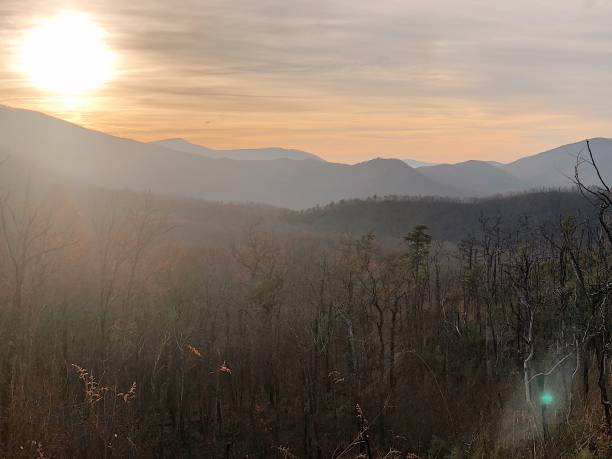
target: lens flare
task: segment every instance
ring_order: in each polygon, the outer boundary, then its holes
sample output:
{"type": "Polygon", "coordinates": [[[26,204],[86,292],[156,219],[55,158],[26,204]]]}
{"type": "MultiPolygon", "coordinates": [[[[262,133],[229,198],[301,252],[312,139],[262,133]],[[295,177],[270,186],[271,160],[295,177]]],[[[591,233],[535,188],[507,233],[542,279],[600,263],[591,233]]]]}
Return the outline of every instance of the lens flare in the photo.
{"type": "Polygon", "coordinates": [[[549,392],[543,392],[540,397],[540,400],[541,404],[547,406],[547,405],[551,405],[554,401],[554,396],[549,392]]]}

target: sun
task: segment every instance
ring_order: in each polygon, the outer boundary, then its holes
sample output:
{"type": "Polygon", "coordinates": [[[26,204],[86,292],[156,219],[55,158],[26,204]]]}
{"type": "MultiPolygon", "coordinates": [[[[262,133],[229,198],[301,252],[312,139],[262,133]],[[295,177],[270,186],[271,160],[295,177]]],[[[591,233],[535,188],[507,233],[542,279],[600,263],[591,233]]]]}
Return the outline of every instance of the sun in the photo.
{"type": "Polygon", "coordinates": [[[105,34],[103,30],[84,14],[72,12],[66,12],[44,20],[25,34],[19,50],[19,68],[35,87],[61,96],[74,97],[100,88],[113,77],[115,56],[104,40],[105,34]]]}

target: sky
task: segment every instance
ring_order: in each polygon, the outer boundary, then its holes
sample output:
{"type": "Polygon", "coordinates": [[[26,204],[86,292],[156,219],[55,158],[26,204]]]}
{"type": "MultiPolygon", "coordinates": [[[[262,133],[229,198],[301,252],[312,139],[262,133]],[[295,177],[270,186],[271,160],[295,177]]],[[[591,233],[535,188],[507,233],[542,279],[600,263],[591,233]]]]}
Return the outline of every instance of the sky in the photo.
{"type": "Polygon", "coordinates": [[[456,162],[469,159],[506,161],[588,137],[612,135],[612,0],[206,0],[0,0],[0,104],[37,110],[110,134],[146,141],[178,137],[213,148],[237,148],[277,146],[307,150],[333,161],[353,163],[375,157],[394,157],[436,162],[456,162]],[[74,11],[86,14],[105,31],[105,41],[117,57],[112,80],[74,102],[35,87],[15,68],[16,50],[26,31],[40,20],[63,11],[74,11]]]}

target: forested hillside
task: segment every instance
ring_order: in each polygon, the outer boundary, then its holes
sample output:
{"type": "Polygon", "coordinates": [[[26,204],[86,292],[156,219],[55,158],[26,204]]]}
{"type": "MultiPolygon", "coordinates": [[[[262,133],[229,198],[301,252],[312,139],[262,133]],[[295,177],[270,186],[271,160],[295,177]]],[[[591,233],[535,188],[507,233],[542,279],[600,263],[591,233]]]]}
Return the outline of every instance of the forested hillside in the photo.
{"type": "Polygon", "coordinates": [[[319,229],[362,234],[372,231],[376,234],[398,238],[404,236],[407,229],[419,224],[427,225],[436,239],[458,242],[468,234],[480,230],[483,220],[495,220],[507,230],[519,228],[525,218],[536,227],[543,225],[552,228],[557,227],[564,216],[575,215],[588,220],[594,215],[593,206],[576,191],[550,191],[522,193],[508,196],[498,196],[487,198],[462,200],[431,197],[427,198],[394,197],[372,198],[365,200],[347,200],[291,214],[288,220],[319,229]]]}
{"type": "Polygon", "coordinates": [[[611,252],[609,190],[582,188],[582,193],[548,192],[464,202],[429,199],[401,199],[349,201],[301,213],[260,206],[242,206],[96,189],[50,177],[45,185],[34,171],[3,194],[0,203],[0,441],[3,457],[275,457],[344,458],[609,457],[610,423],[609,385],[611,252]]]}

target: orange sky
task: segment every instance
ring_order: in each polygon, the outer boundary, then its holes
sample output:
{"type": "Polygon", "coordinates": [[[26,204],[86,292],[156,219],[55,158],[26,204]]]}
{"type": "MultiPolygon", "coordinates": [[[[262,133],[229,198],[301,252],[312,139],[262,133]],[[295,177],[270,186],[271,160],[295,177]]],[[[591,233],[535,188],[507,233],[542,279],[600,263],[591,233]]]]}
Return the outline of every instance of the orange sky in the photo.
{"type": "Polygon", "coordinates": [[[467,159],[508,160],[588,137],[612,135],[612,27],[612,2],[593,0],[498,1],[464,0],[459,11],[455,0],[422,2],[353,0],[234,0],[135,0],[127,3],[119,0],[3,0],[0,6],[0,104],[39,110],[108,133],[145,141],[177,136],[213,148],[280,146],[306,150],[333,161],[355,162],[377,156],[409,158],[435,162],[455,162],[467,159]],[[67,104],[64,97],[39,90],[14,68],[14,51],[24,32],[37,20],[65,10],[85,12],[107,32],[107,43],[118,56],[115,78],[100,89],[67,104]]]}

